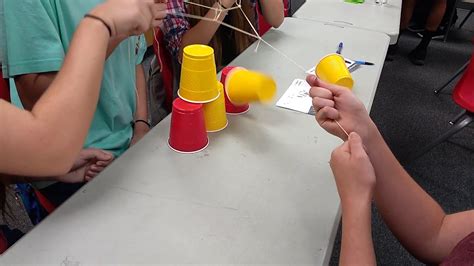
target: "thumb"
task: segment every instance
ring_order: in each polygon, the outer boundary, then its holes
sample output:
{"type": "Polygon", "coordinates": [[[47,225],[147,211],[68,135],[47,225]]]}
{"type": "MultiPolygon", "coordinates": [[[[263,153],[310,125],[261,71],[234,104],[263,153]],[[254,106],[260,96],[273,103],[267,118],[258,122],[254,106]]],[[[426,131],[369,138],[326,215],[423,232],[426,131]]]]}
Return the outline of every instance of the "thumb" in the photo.
{"type": "Polygon", "coordinates": [[[317,82],[317,78],[316,76],[311,74],[312,75],[308,75],[306,78],[307,83],[311,86],[314,87],[316,86],[317,82]]]}
{"type": "Polygon", "coordinates": [[[350,152],[352,156],[356,156],[358,157],[363,156],[367,156],[366,152],[365,152],[362,140],[360,136],[355,132],[351,132],[349,135],[349,140],[348,140],[350,152]]]}

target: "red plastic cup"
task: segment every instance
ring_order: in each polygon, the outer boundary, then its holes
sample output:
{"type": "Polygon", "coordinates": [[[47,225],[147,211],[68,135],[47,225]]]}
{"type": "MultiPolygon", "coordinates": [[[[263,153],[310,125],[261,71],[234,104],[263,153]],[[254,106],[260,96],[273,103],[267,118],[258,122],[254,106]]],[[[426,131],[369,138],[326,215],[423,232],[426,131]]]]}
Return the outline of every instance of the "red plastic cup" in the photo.
{"type": "Polygon", "coordinates": [[[203,108],[202,104],[189,103],[179,98],[177,98],[173,103],[170,132],[170,136],[168,142],[170,148],[175,151],[181,153],[195,153],[203,150],[208,146],[209,142],[206,129],[203,108]]]}
{"type": "MultiPolygon", "coordinates": [[[[240,105],[236,105],[231,102],[228,97],[225,91],[226,91],[224,87],[226,112],[231,115],[236,115],[243,114],[248,112],[250,108],[250,104],[240,105]]],[[[225,82],[228,75],[234,68],[237,68],[234,66],[227,66],[222,70],[221,75],[221,81],[224,85],[225,87],[226,82],[225,82]]]]}

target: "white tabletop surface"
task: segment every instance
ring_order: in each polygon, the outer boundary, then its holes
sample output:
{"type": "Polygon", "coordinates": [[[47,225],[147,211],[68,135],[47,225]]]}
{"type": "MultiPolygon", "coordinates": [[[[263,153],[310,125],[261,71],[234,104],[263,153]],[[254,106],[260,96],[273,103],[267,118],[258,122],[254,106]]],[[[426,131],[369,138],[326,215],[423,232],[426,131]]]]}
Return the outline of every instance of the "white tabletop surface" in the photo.
{"type": "Polygon", "coordinates": [[[362,4],[357,4],[347,3],[342,0],[307,0],[305,4],[293,15],[293,17],[305,19],[309,19],[341,25],[369,30],[386,33],[390,38],[390,44],[396,43],[399,33],[399,27],[401,15],[401,0],[388,0],[388,3],[383,5],[377,5],[374,0],[367,0],[362,4]]]}
{"type": "MultiPolygon", "coordinates": [[[[176,263],[224,264],[253,263],[305,264],[317,265],[326,264],[330,256],[339,219],[339,200],[328,162],[331,150],[341,142],[320,129],[312,116],[275,107],[273,103],[269,105],[253,105],[246,115],[231,117],[229,127],[222,132],[210,135],[210,145],[205,151],[191,155],[181,155],[170,150],[167,145],[170,121],[169,117],[152,130],[142,141],[128,151],[103,173],[83,188],[68,201],[5,253],[0,259],[0,265],[22,264],[75,265],[105,264],[176,263]]],[[[305,20],[287,19],[280,29],[271,31],[263,38],[308,69],[323,55],[334,52],[340,40],[346,42],[345,55],[374,62],[376,66],[359,68],[353,75],[356,83],[354,90],[368,108],[372,102],[382,68],[389,40],[385,34],[349,28],[343,28],[305,20]]],[[[304,73],[262,43],[256,54],[253,46],[236,59],[233,64],[263,71],[274,76],[278,85],[278,97],[282,95],[294,78],[304,78],[304,73]]]]}

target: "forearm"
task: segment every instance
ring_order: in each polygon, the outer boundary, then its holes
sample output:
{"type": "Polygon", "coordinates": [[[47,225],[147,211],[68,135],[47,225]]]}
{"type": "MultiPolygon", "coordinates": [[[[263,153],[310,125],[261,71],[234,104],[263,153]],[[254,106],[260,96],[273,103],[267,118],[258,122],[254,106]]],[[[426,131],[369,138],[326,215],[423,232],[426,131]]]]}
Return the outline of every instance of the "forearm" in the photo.
{"type": "Polygon", "coordinates": [[[369,156],[374,167],[377,178],[377,182],[375,192],[375,203],[384,220],[394,234],[409,251],[418,258],[424,261],[432,261],[438,259],[442,254],[436,248],[437,239],[445,216],[444,212],[437,202],[420,187],[410,176],[400,164],[387,145],[378,131],[374,126],[370,140],[366,143],[369,156]]]}
{"type": "Polygon", "coordinates": [[[51,85],[34,107],[31,113],[14,108],[5,103],[0,102],[2,110],[0,117],[1,121],[6,121],[4,127],[11,129],[7,131],[0,131],[0,168],[3,172],[12,174],[41,176],[50,175],[60,175],[66,173],[71,167],[76,156],[81,149],[89,128],[98,99],[99,90],[109,37],[108,31],[100,22],[90,19],[85,19],[79,26],[75,34],[62,68],[51,85]],[[43,155],[38,157],[38,151],[43,155]]]}
{"type": "Polygon", "coordinates": [[[148,113],[147,96],[147,92],[144,69],[142,65],[141,64],[136,66],[136,78],[137,100],[137,107],[135,115],[135,120],[139,120],[137,119],[148,121],[148,113]]]}
{"type": "Polygon", "coordinates": [[[283,1],[275,0],[260,0],[261,7],[263,15],[265,19],[272,27],[277,28],[283,23],[284,17],[284,6],[283,1]]]}
{"type": "Polygon", "coordinates": [[[371,230],[371,205],[370,201],[365,201],[367,202],[343,204],[342,225],[342,239],[341,252],[339,264],[342,265],[375,265],[376,263],[371,230]]]}
{"type": "MultiPolygon", "coordinates": [[[[183,36],[181,44],[181,50],[180,55],[182,55],[183,49],[187,46],[193,44],[203,44],[207,45],[211,40],[215,34],[220,25],[218,22],[222,22],[227,14],[227,11],[223,11],[217,18],[217,22],[212,21],[201,20],[193,27],[186,32],[183,36]]],[[[205,18],[212,19],[216,18],[216,11],[210,9],[205,16],[205,18]]],[[[215,3],[212,8],[219,8],[219,3],[215,3]]]]}

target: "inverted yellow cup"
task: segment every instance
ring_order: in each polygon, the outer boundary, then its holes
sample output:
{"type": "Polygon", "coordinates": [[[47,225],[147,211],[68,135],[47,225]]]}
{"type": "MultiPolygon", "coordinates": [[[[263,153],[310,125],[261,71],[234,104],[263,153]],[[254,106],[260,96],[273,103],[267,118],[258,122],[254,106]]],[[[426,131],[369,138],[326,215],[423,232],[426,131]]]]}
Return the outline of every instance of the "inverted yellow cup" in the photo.
{"type": "Polygon", "coordinates": [[[334,84],[346,87],[352,89],[354,82],[350,72],[347,67],[344,59],[341,55],[337,54],[329,54],[321,59],[317,65],[315,73],[318,77],[324,81],[334,84]]]}
{"type": "Polygon", "coordinates": [[[204,112],[206,128],[207,132],[217,132],[222,130],[226,128],[228,124],[228,119],[227,121],[225,102],[223,84],[218,81],[217,84],[219,95],[217,99],[211,102],[204,104],[204,112]]]}
{"type": "Polygon", "coordinates": [[[241,105],[253,102],[267,102],[273,99],[277,89],[276,84],[272,77],[261,73],[240,68],[236,68],[229,73],[226,80],[226,93],[229,100],[236,105],[241,105]]]}
{"type": "Polygon", "coordinates": [[[215,100],[219,95],[216,83],[217,79],[216,74],[216,68],[214,56],[214,51],[211,47],[204,45],[191,45],[185,47],[183,51],[183,58],[181,72],[180,88],[179,88],[178,93],[179,97],[189,102],[196,103],[206,103],[215,100]]]}

